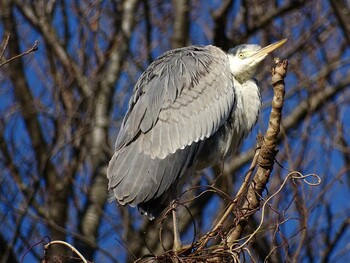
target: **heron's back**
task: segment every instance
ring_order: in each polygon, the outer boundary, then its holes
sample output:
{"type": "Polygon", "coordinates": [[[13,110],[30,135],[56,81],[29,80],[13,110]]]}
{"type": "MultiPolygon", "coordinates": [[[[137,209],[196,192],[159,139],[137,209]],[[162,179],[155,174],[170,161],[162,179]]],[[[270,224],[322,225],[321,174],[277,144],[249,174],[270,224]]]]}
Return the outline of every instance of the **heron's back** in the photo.
{"type": "Polygon", "coordinates": [[[116,151],[110,162],[107,173],[109,181],[109,189],[120,204],[134,206],[138,205],[144,212],[155,214],[176,197],[176,189],[182,186],[181,182],[185,175],[190,175],[195,168],[200,169],[208,166],[218,159],[222,157],[245,136],[246,129],[240,129],[246,126],[247,119],[250,126],[250,118],[245,118],[244,113],[245,105],[251,105],[242,100],[241,92],[237,92],[237,88],[231,72],[228,56],[217,47],[209,46],[194,46],[167,52],[152,63],[139,79],[136,85],[116,143],[116,151]],[[239,112],[239,119],[234,115],[239,112]],[[239,106],[242,111],[236,111],[239,106]]]}

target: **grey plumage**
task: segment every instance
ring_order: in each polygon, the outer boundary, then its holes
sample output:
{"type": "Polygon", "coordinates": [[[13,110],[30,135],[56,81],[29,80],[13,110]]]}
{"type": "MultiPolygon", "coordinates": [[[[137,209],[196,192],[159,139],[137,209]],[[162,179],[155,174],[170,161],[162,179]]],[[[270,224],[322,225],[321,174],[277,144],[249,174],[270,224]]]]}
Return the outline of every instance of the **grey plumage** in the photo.
{"type": "MultiPolygon", "coordinates": [[[[237,53],[249,51],[259,52],[260,46],[245,45],[231,51],[231,55],[214,46],[194,46],[172,50],[165,53],[154,61],[141,76],[135,86],[129,104],[129,108],[123,121],[116,143],[115,152],[109,164],[107,175],[112,199],[116,198],[121,205],[137,206],[152,219],[156,216],[177,196],[177,192],[184,180],[196,170],[203,168],[222,158],[238,145],[251,129],[256,122],[261,104],[258,86],[250,78],[256,66],[267,54],[256,59],[257,63],[247,65],[250,71],[241,79],[234,74],[241,71],[233,67],[234,59],[238,57],[237,53]]],[[[243,66],[242,71],[246,72],[243,66]]]]}

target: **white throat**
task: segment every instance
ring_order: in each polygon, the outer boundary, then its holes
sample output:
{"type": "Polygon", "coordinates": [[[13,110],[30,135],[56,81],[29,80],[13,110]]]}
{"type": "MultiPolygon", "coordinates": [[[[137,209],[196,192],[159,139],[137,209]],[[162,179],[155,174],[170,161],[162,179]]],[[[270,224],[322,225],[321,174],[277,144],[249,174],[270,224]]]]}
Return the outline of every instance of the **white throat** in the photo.
{"type": "Polygon", "coordinates": [[[235,108],[232,113],[233,131],[231,145],[231,149],[235,150],[239,145],[242,141],[249,133],[255,124],[256,124],[261,107],[261,102],[260,91],[256,82],[252,79],[251,79],[241,84],[236,80],[234,80],[234,84],[235,92],[237,103],[235,108]]]}

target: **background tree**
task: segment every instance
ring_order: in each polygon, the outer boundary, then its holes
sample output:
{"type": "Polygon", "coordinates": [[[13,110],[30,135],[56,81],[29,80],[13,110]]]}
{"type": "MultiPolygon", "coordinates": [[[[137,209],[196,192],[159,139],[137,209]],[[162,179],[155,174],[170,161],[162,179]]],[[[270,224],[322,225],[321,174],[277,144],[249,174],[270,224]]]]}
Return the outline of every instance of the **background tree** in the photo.
{"type": "MultiPolygon", "coordinates": [[[[277,158],[280,166],[275,165],[266,196],[270,196],[279,189],[290,170],[297,170],[303,174],[316,173],[323,180],[319,187],[311,187],[298,181],[288,181],[282,190],[268,203],[262,227],[240,255],[260,260],[267,258],[271,261],[340,262],[350,258],[350,207],[348,203],[350,196],[350,121],[348,117],[350,113],[350,6],[347,0],[276,1],[258,0],[223,1],[175,0],[171,1],[145,0],[68,1],[64,0],[0,0],[0,63],[30,49],[38,39],[40,49],[0,67],[0,253],[2,262],[39,261],[43,256],[43,244],[32,246],[47,236],[52,240],[66,240],[76,247],[88,260],[99,262],[119,262],[132,261],[141,256],[154,253],[158,255],[171,248],[172,238],[169,217],[163,222],[149,222],[135,210],[107,203],[106,167],[113,150],[113,145],[134,84],[141,73],[158,55],[169,49],[192,44],[214,44],[226,50],[240,43],[257,43],[265,45],[288,36],[289,42],[275,53],[290,61],[286,83],[287,91],[277,158]],[[158,232],[161,228],[161,243],[158,232]]],[[[257,127],[238,153],[227,160],[223,167],[213,167],[194,177],[182,201],[190,209],[180,208],[180,226],[184,243],[190,243],[208,231],[229,203],[228,197],[234,197],[242,182],[255,150],[255,136],[259,130],[266,131],[272,95],[269,70],[273,63],[271,59],[266,61],[257,76],[261,83],[264,105],[257,127]],[[219,189],[226,195],[213,191],[205,190],[219,189]]],[[[73,258],[69,251],[59,246],[51,246],[45,259],[64,261],[73,258]]],[[[250,220],[244,234],[251,233],[260,222],[261,212],[257,212],[250,220]]],[[[212,245],[221,240],[220,232],[208,245],[212,245]]],[[[235,221],[234,212],[228,221],[235,221]]]]}

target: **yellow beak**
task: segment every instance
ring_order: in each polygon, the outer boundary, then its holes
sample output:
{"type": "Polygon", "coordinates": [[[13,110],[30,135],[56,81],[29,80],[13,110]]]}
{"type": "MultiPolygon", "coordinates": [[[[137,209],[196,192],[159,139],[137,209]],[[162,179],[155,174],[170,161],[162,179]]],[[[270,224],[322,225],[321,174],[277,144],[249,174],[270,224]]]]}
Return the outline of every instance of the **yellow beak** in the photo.
{"type": "Polygon", "coordinates": [[[278,48],[287,42],[288,38],[286,38],[271,44],[263,48],[262,48],[256,52],[251,56],[248,58],[251,58],[255,60],[261,58],[263,58],[268,54],[274,50],[278,48]]]}

